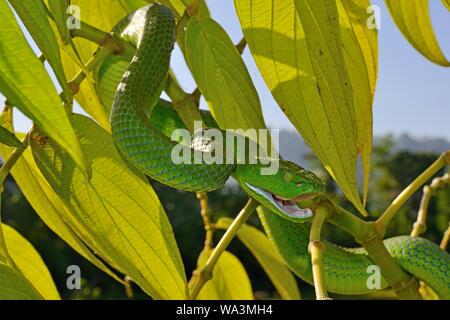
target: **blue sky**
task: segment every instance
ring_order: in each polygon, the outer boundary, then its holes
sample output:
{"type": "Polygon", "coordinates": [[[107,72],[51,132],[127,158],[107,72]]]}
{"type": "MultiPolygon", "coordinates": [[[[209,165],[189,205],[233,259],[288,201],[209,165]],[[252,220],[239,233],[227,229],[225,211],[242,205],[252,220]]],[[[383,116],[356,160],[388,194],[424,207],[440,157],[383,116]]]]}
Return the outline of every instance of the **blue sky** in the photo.
{"type": "MultiPolygon", "coordinates": [[[[450,68],[445,68],[435,65],[424,58],[409,45],[394,24],[382,0],[372,0],[373,4],[378,5],[382,9],[381,18],[381,29],[379,33],[379,75],[374,108],[374,131],[375,135],[390,133],[398,134],[407,133],[417,137],[425,136],[430,137],[444,137],[450,140],[450,68]]],[[[248,49],[246,49],[243,56],[244,60],[247,65],[260,97],[266,122],[271,128],[293,128],[289,121],[280,110],[261,77],[248,49]]],[[[242,34],[232,0],[207,0],[212,15],[225,29],[236,44],[242,38],[242,34]]],[[[450,40],[447,35],[450,28],[450,13],[445,9],[440,0],[430,0],[430,7],[431,15],[438,39],[446,56],[450,58],[450,40]]],[[[172,65],[183,87],[187,90],[193,90],[195,84],[185,64],[180,52],[176,50],[172,59],[172,65]]],[[[22,115],[16,115],[16,130],[27,130],[30,124],[22,115]]]]}

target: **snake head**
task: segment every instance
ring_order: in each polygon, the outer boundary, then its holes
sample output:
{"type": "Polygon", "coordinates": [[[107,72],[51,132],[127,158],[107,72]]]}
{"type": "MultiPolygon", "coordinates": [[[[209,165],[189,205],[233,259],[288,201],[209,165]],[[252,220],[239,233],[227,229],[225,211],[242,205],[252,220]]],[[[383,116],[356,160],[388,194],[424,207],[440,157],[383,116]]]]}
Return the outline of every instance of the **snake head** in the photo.
{"type": "Polygon", "coordinates": [[[279,169],[274,175],[261,175],[261,164],[254,165],[250,164],[246,165],[238,165],[234,175],[244,190],[253,198],[262,204],[266,208],[288,220],[302,223],[311,220],[313,213],[309,208],[303,209],[297,205],[297,201],[307,200],[315,197],[324,190],[324,184],[316,175],[289,161],[279,160],[279,169]]]}

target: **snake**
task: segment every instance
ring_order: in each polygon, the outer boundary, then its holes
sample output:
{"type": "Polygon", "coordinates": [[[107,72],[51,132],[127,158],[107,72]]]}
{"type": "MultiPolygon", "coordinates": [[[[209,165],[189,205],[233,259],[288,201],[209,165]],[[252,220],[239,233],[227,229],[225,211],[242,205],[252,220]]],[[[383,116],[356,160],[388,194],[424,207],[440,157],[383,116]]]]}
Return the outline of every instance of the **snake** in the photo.
{"type": "MultiPolygon", "coordinates": [[[[310,199],[324,191],[324,184],[315,174],[292,162],[279,159],[279,170],[273,175],[261,175],[261,168],[266,165],[259,162],[250,164],[234,163],[187,163],[175,164],[172,160],[172,149],[181,143],[170,138],[173,130],[186,127],[170,102],[160,99],[168,77],[171,55],[176,39],[176,20],[170,8],[156,3],[139,9],[119,22],[113,30],[113,34],[133,44],[137,49],[131,61],[119,56],[111,56],[101,63],[95,73],[96,84],[99,97],[104,104],[112,106],[110,120],[113,139],[123,158],[145,175],[175,189],[193,192],[208,192],[221,188],[231,176],[235,179],[249,196],[258,202],[264,209],[258,211],[264,230],[288,266],[295,274],[308,283],[313,283],[311,257],[308,252],[309,234],[313,212],[308,208],[298,206],[299,200],[310,199]]],[[[443,299],[450,299],[450,255],[431,241],[420,237],[398,236],[383,241],[387,250],[401,268],[430,287],[443,299]]],[[[345,295],[360,295],[374,292],[367,285],[368,269],[373,263],[364,248],[346,248],[327,241],[323,258],[326,289],[330,292],[345,295]]],[[[206,126],[210,128],[218,128],[217,123],[208,111],[201,110],[201,115],[206,126]]],[[[210,148],[203,148],[190,144],[183,147],[188,151],[212,152],[210,148]]],[[[381,275],[381,290],[390,287],[381,275]]]]}

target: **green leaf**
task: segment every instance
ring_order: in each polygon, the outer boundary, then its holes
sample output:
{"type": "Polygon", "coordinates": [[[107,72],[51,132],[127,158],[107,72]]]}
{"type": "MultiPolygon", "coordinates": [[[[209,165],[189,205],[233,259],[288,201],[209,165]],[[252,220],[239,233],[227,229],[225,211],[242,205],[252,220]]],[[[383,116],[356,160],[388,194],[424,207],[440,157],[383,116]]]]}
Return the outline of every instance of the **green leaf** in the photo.
{"type": "MultiPolygon", "coordinates": [[[[207,282],[201,290],[197,298],[199,300],[252,300],[254,299],[250,281],[246,272],[240,261],[235,256],[228,252],[224,251],[215,266],[213,272],[213,276],[211,280],[207,282]]],[[[199,257],[198,266],[200,267],[205,264],[211,252],[203,251],[199,257]]]]}
{"type": "Polygon", "coordinates": [[[47,4],[48,4],[49,10],[52,14],[58,29],[63,44],[68,45],[71,38],[70,31],[67,26],[69,2],[68,0],[46,0],[47,4]]]}
{"type": "Polygon", "coordinates": [[[259,98],[243,60],[227,34],[218,23],[210,19],[201,19],[191,18],[187,26],[186,35],[186,47],[188,63],[198,86],[206,100],[214,117],[222,129],[247,129],[252,128],[257,129],[266,128],[262,114],[259,98]]]}
{"type": "MultiPolygon", "coordinates": [[[[106,32],[110,32],[117,22],[135,10],[148,4],[145,0],[72,0],[70,5],[79,7],[82,21],[106,32]]],[[[110,132],[109,114],[111,106],[106,106],[102,104],[97,94],[93,77],[90,74],[82,83],[78,92],[75,97],[80,106],[104,128],[110,132]]],[[[91,59],[98,48],[98,45],[84,39],[76,38],[72,40],[75,48],[81,58],[84,65],[91,59]]],[[[80,70],[79,62],[75,59],[68,49],[61,52],[64,69],[69,78],[72,79],[80,70]]]]}
{"type": "Polygon", "coordinates": [[[40,255],[29,242],[14,229],[7,225],[3,224],[2,226],[5,240],[8,252],[17,268],[32,284],[46,300],[59,300],[60,296],[57,290],[50,273],[40,255]]]}
{"type": "Polygon", "coordinates": [[[357,117],[352,86],[354,77],[350,76],[347,68],[340,23],[338,6],[335,1],[315,0],[278,0],[268,1],[236,0],[235,4],[244,34],[257,65],[270,90],[281,108],[319,158],[324,166],[337,182],[346,196],[362,214],[367,215],[359,195],[357,181],[357,163],[358,151],[367,152],[371,149],[358,150],[359,143],[357,117]]]}
{"type": "Polygon", "coordinates": [[[368,16],[367,9],[370,5],[370,0],[342,0],[337,2],[338,6],[344,56],[352,87],[354,96],[353,96],[358,134],[358,151],[361,156],[364,183],[363,186],[363,204],[365,205],[367,200],[371,165],[371,159],[373,139],[372,125],[373,121],[372,109],[377,79],[378,69],[378,33],[376,28],[370,29],[367,26],[368,16]]]}
{"type": "Polygon", "coordinates": [[[407,0],[385,0],[387,6],[396,24],[406,38],[414,48],[431,61],[439,65],[447,67],[450,66],[450,63],[444,55],[439,45],[434,32],[429,12],[429,0],[417,0],[413,1],[407,0]]]}
{"type": "MultiPolygon", "coordinates": [[[[281,298],[287,300],[299,300],[301,298],[297,283],[294,277],[275,248],[263,232],[249,225],[243,225],[238,231],[237,236],[251,252],[263,268],[271,280],[278,292],[281,298]]],[[[215,225],[216,228],[226,230],[231,224],[233,220],[229,218],[220,218],[215,225]]]]}
{"type": "Polygon", "coordinates": [[[83,226],[99,248],[99,255],[107,261],[111,261],[145,291],[155,299],[183,299],[187,297],[187,287],[184,269],[170,223],[156,195],[144,176],[128,166],[122,159],[117,150],[110,134],[85,116],[73,115],[71,119],[85,153],[92,164],[93,176],[88,182],[65,152],[38,130],[33,131],[30,140],[34,158],[41,171],[53,189],[73,215],[72,219],[78,224],[83,226]]]}
{"type": "Polygon", "coordinates": [[[0,0],[0,41],[0,50],[1,54],[0,65],[0,90],[13,105],[18,107],[24,114],[34,121],[37,126],[41,128],[67,151],[79,167],[89,176],[91,168],[82,152],[78,141],[68,119],[67,114],[53,84],[42,63],[35,55],[28,44],[6,0],[0,0]]]}
{"type": "MultiPolygon", "coordinates": [[[[86,246],[85,242],[95,251],[99,252],[93,241],[89,238],[89,234],[80,226],[76,225],[69,210],[58,197],[42,175],[35,163],[30,149],[27,149],[18,160],[11,171],[13,177],[19,188],[33,208],[47,226],[82,256],[106,273],[118,281],[122,281],[86,246]],[[79,230],[74,230],[76,226],[79,230]]],[[[14,149],[4,146],[0,146],[0,154],[3,158],[7,158],[14,149]]]]}
{"type": "Polygon", "coordinates": [[[11,267],[4,264],[0,264],[0,300],[41,300],[42,298],[33,286],[17,271],[11,267]]]}
{"type": "MultiPolygon", "coordinates": [[[[44,56],[52,68],[66,96],[70,97],[70,92],[61,61],[60,51],[58,46],[57,39],[48,20],[46,5],[41,1],[8,0],[11,5],[15,10],[44,56]]],[[[61,3],[64,1],[58,1],[61,3]]]]}
{"type": "Polygon", "coordinates": [[[20,140],[11,132],[7,129],[0,125],[0,143],[4,144],[11,147],[18,148],[24,148],[24,146],[20,140]]]}

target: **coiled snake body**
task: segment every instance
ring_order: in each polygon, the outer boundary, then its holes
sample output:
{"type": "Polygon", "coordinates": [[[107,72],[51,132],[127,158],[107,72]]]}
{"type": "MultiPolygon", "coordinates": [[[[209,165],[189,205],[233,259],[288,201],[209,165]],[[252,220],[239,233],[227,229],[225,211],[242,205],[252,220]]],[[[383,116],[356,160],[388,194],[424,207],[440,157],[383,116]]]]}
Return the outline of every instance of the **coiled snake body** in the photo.
{"type": "MultiPolygon", "coordinates": [[[[127,160],[145,174],[169,186],[186,191],[211,191],[220,188],[232,174],[248,194],[269,210],[259,214],[265,230],[289,266],[299,277],[311,283],[312,277],[310,258],[308,248],[311,210],[298,208],[293,199],[323,191],[323,184],[316,176],[293,163],[280,160],[278,174],[265,176],[259,174],[260,165],[220,164],[174,164],[171,157],[173,148],[176,144],[168,136],[171,130],[185,127],[169,104],[159,99],[167,78],[171,53],[175,40],[175,20],[169,8],[156,4],[141,9],[120,23],[117,30],[121,36],[135,44],[137,48],[136,54],[130,63],[115,58],[102,64],[97,72],[99,93],[103,101],[113,100],[111,119],[112,134],[118,148],[127,160]],[[104,90],[105,86],[117,86],[114,98],[104,90]],[[112,79],[114,73],[120,75],[121,79],[112,79]]],[[[401,236],[386,240],[385,244],[391,254],[402,268],[427,284],[442,298],[450,300],[450,256],[426,239],[401,236]]],[[[324,258],[327,291],[343,294],[362,294],[372,292],[367,286],[368,267],[373,264],[363,249],[348,249],[328,242],[324,258]]],[[[211,127],[217,126],[209,113],[203,112],[204,122],[211,127]]],[[[382,279],[382,289],[388,285],[382,279]]]]}

